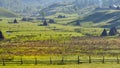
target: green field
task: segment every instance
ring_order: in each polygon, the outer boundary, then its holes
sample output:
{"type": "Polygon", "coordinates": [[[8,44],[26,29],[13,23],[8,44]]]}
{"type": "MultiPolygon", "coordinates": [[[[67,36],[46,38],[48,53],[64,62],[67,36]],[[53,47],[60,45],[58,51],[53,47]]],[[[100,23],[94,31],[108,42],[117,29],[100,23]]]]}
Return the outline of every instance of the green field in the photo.
{"type": "Polygon", "coordinates": [[[112,1],[106,0],[68,0],[70,1],[61,0],[57,1],[53,0],[46,1],[48,0],[8,0],[0,0],[0,68],[120,68],[120,9],[119,0],[110,0],[112,1]]]}
{"type": "MultiPolygon", "coordinates": [[[[97,27],[85,27],[90,25],[88,23],[84,24],[81,25],[83,26],[75,26],[74,23],[70,23],[73,21],[77,20],[78,18],[77,14],[70,14],[72,15],[66,14],[67,17],[65,18],[60,19],[55,17],[60,14],[56,14],[51,16],[45,17],[48,19],[53,19],[57,22],[53,24],[49,24],[49,26],[40,26],[41,23],[42,25],[42,21],[35,18],[32,18],[35,20],[27,21],[21,21],[21,18],[17,18],[17,21],[20,22],[15,24],[11,22],[13,22],[14,18],[3,18],[1,22],[0,20],[0,29],[2,32],[5,38],[4,40],[0,41],[0,62],[1,68],[11,68],[12,66],[20,68],[40,68],[87,68],[109,68],[107,67],[115,68],[119,67],[119,64],[116,64],[119,62],[120,44],[119,40],[120,42],[119,36],[115,36],[111,37],[111,36],[104,37],[100,37],[101,31],[102,33],[103,28],[97,27]],[[97,61],[90,64],[89,63],[89,56],[92,56],[92,61],[97,61]],[[105,56],[106,61],[110,61],[103,64],[102,64],[104,60],[103,61],[103,56],[105,56]],[[80,56],[80,63],[78,66],[78,56],[80,56]],[[4,61],[6,66],[1,66],[4,65],[3,63],[4,61]],[[111,64],[111,66],[110,67],[107,65],[111,64]],[[50,61],[52,61],[52,64],[50,64],[50,61]],[[37,63],[38,63],[36,66],[34,65],[37,63]],[[37,62],[36,60],[35,58],[37,58],[37,62]],[[21,66],[22,61],[23,63],[21,66]],[[64,63],[63,61],[64,59],[64,63]],[[62,64],[61,62],[62,60],[62,64]]],[[[109,30],[108,28],[105,29],[109,30]]]]}
{"type": "Polygon", "coordinates": [[[34,66],[35,65],[31,66],[0,66],[0,68],[14,68],[12,67],[17,68],[119,68],[120,66],[119,64],[84,64],[76,65],[78,64],[74,65],[46,65],[34,66]]]}

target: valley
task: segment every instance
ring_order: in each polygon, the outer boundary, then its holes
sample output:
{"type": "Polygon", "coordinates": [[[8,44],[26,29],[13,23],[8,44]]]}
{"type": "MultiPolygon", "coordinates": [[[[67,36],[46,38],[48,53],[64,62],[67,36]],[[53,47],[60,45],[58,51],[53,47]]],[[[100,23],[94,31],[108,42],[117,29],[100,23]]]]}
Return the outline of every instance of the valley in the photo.
{"type": "Polygon", "coordinates": [[[14,66],[16,68],[24,68],[26,67],[31,68],[35,67],[37,68],[41,67],[46,68],[67,68],[77,66],[74,68],[90,68],[88,67],[95,68],[107,68],[109,67],[114,68],[119,67],[120,47],[120,14],[119,0],[109,0],[111,1],[105,0],[91,0],[93,1],[87,0],[72,0],[68,1],[62,0],[58,1],[54,0],[45,1],[47,0],[16,0],[6,1],[8,0],[0,0],[0,67],[3,68],[13,68],[10,66],[14,66]]]}

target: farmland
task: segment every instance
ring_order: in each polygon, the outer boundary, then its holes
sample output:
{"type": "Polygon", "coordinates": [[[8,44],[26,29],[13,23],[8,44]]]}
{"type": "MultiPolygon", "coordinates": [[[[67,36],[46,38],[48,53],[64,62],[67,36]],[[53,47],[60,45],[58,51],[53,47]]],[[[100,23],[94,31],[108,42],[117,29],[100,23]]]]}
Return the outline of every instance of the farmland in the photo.
{"type": "Polygon", "coordinates": [[[105,68],[119,68],[119,64],[82,64],[80,65],[46,65],[34,66],[35,65],[31,66],[1,66],[1,68],[14,68],[12,67],[17,68],[102,68],[100,67],[105,68]],[[110,66],[109,67],[109,65],[110,65],[110,66]]]}
{"type": "MultiPolygon", "coordinates": [[[[84,63],[82,64],[84,67],[85,63],[87,66],[90,60],[89,56],[92,57],[92,61],[97,61],[97,62],[93,62],[90,66],[92,67],[92,64],[96,67],[97,65],[96,63],[99,65],[103,65],[103,66],[103,67],[107,67],[107,65],[100,64],[103,63],[103,57],[105,56],[106,61],[111,61],[105,63],[110,64],[114,63],[117,65],[118,61],[119,63],[120,46],[120,42],[119,36],[114,36],[100,37],[101,31],[102,33],[103,28],[97,28],[99,27],[94,28],[90,26],[89,28],[82,26],[76,26],[72,24],[67,24],[70,23],[70,22],[75,20],[79,17],[75,14],[67,15],[66,14],[67,18],[60,19],[55,17],[59,15],[60,14],[56,14],[56,15],[46,17],[49,19],[50,18],[56,19],[54,20],[58,23],[49,24],[49,26],[40,26],[41,23],[42,25],[42,21],[35,18],[32,18],[35,20],[27,21],[21,21],[21,18],[17,18],[17,21],[20,23],[10,23],[13,22],[14,18],[4,18],[0,23],[0,28],[5,38],[4,40],[0,41],[0,54],[1,60],[0,58],[1,64],[1,66],[5,64],[9,68],[9,65],[16,65],[21,66],[21,62],[23,66],[23,68],[27,65],[29,66],[37,64],[38,66],[42,64],[43,64],[43,68],[49,67],[49,64],[51,68],[56,67],[66,67],[64,68],[69,67],[69,64],[74,67],[75,64],[78,64],[78,56],[81,58],[79,58],[81,61],[79,63],[84,63]],[[65,63],[61,63],[62,60],[65,63]]],[[[78,67],[82,67],[80,65],[76,65],[76,68],[78,67]]]]}
{"type": "Polygon", "coordinates": [[[70,1],[62,0],[8,0],[0,0],[0,68],[120,68],[120,14],[120,1],[118,0],[68,0],[70,1]]]}

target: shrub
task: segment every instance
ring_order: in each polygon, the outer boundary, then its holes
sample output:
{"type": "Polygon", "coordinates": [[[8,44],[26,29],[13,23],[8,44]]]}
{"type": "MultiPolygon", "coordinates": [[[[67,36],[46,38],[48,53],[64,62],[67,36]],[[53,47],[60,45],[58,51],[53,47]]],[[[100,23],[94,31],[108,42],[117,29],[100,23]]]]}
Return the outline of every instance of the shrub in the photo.
{"type": "Polygon", "coordinates": [[[49,23],[55,23],[55,20],[53,19],[49,19],[49,23]]]}

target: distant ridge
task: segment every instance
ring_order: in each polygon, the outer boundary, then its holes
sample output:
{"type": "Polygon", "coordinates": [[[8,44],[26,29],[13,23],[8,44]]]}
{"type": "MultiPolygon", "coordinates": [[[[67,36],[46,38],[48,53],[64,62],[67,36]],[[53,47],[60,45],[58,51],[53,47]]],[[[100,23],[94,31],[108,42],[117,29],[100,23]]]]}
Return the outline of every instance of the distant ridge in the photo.
{"type": "Polygon", "coordinates": [[[10,17],[17,17],[17,15],[13,12],[7,9],[3,8],[0,7],[0,17],[5,17],[9,18],[10,17]]]}

